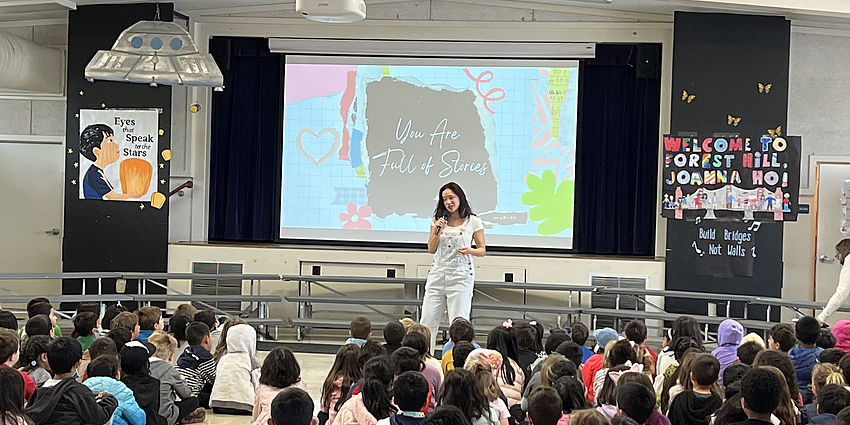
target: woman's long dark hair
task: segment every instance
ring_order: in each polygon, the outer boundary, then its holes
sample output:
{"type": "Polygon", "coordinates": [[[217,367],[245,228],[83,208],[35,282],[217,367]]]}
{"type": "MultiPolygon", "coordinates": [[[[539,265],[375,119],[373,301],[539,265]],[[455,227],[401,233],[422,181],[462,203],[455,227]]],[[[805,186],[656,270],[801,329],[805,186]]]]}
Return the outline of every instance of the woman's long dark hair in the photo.
{"type": "Polygon", "coordinates": [[[19,418],[23,418],[27,423],[31,423],[24,413],[24,381],[19,371],[15,369],[7,367],[0,367],[0,388],[4,388],[0,393],[0,424],[7,425],[13,425],[18,423],[19,418]]]}
{"type": "Polygon", "coordinates": [[[452,405],[458,407],[470,421],[485,415],[489,415],[489,402],[486,398],[482,389],[473,373],[462,368],[457,368],[450,371],[446,376],[441,388],[440,399],[438,405],[452,405]]]}
{"type": "Polygon", "coordinates": [[[281,347],[275,347],[268,355],[262,365],[259,383],[282,389],[301,381],[300,373],[301,369],[293,353],[289,348],[281,347]]]}
{"type": "Polygon", "coordinates": [[[516,377],[516,373],[509,359],[512,359],[518,363],[518,349],[513,335],[510,330],[502,326],[499,326],[492,329],[488,335],[487,342],[487,348],[498,351],[502,355],[503,359],[499,375],[506,384],[513,385],[516,377]]]}
{"type": "Polygon", "coordinates": [[[454,182],[450,182],[443,185],[440,189],[437,196],[437,204],[434,213],[434,219],[437,220],[441,218],[449,216],[449,213],[443,201],[443,192],[448,189],[455,193],[459,199],[458,213],[461,218],[465,219],[472,215],[472,211],[465,194],[460,186],[454,182]]]}
{"type": "Polygon", "coordinates": [[[367,410],[378,420],[389,417],[394,414],[397,410],[392,402],[392,396],[390,389],[394,376],[394,367],[387,356],[383,355],[368,360],[364,366],[364,380],[361,388],[362,400],[367,410]]]}
{"type": "Polygon", "coordinates": [[[345,400],[345,396],[348,392],[352,384],[357,381],[362,377],[362,370],[358,360],[358,356],[360,349],[356,344],[346,344],[339,348],[333,363],[323,383],[322,388],[320,410],[329,412],[332,407],[335,410],[339,410],[345,400]],[[334,383],[341,376],[343,379],[340,389],[340,396],[334,407],[330,406],[331,396],[335,390],[334,383]]]}
{"type": "Polygon", "coordinates": [[[19,359],[17,363],[14,367],[28,373],[31,372],[39,367],[38,362],[40,355],[46,353],[47,346],[50,341],[50,336],[38,335],[29,338],[21,351],[19,359]]]}

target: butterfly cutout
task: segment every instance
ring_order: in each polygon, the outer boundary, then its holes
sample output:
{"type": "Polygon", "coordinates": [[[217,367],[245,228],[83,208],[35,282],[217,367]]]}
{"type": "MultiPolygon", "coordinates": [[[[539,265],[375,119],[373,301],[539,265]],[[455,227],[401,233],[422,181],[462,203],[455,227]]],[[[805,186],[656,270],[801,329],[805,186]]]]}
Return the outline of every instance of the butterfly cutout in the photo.
{"type": "Polygon", "coordinates": [[[759,82],[758,83],[757,82],[758,86],[759,93],[762,93],[769,94],[772,87],[772,83],[767,83],[767,84],[759,82]]]}
{"type": "Polygon", "coordinates": [[[771,138],[775,139],[776,137],[780,137],[782,134],[782,125],[778,126],[774,129],[768,129],[767,131],[771,138]]]}
{"type": "Polygon", "coordinates": [[[737,127],[742,119],[742,117],[734,117],[731,115],[727,115],[727,124],[730,125],[737,127]]]}
{"type": "Polygon", "coordinates": [[[690,104],[694,99],[697,96],[693,94],[689,94],[685,89],[684,91],[683,89],[681,101],[685,101],[690,104]]]}

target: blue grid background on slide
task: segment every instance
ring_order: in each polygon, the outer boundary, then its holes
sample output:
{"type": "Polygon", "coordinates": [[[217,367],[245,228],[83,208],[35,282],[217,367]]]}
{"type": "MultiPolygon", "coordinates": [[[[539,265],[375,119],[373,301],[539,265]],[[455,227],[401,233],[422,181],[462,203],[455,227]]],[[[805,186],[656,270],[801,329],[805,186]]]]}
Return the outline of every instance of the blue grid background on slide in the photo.
{"type": "MultiPolygon", "coordinates": [[[[318,166],[299,151],[298,134],[303,129],[311,130],[302,135],[301,148],[315,160],[319,160],[334,147],[334,135],[330,132],[320,133],[325,129],[333,129],[342,138],[343,121],[340,112],[341,93],[311,98],[285,106],[281,226],[339,229],[343,225],[339,218],[350,201],[361,207],[366,201],[366,179],[358,177],[350,162],[339,159],[338,149],[318,166]]],[[[496,138],[489,146],[493,170],[496,174],[499,188],[497,211],[502,212],[527,212],[529,208],[521,202],[521,195],[526,192],[525,175],[533,169],[540,173],[549,166],[533,166],[534,157],[557,158],[561,164],[558,173],[561,178],[566,175],[565,167],[574,162],[575,126],[577,115],[578,69],[572,69],[567,97],[561,109],[559,148],[543,150],[551,141],[534,150],[531,145],[541,128],[549,126],[534,123],[536,93],[541,95],[549,90],[548,80],[537,67],[487,68],[470,67],[469,73],[475,77],[488,70],[493,72],[493,80],[479,85],[483,94],[494,88],[503,88],[506,95],[503,100],[488,102],[493,114],[480,107],[483,125],[492,125],[488,134],[496,138]],[[572,150],[566,158],[560,153],[570,146],[572,150]]],[[[476,92],[475,84],[460,67],[429,67],[389,66],[391,76],[426,86],[445,87],[476,92]]],[[[429,219],[393,215],[381,220],[374,216],[369,217],[373,230],[422,231],[430,225],[429,219]]],[[[382,66],[359,65],[358,70],[358,122],[352,123],[349,116],[348,129],[360,128],[366,105],[362,103],[364,82],[381,78],[382,66]]],[[[490,234],[536,235],[537,222],[530,222],[524,226],[492,226],[490,234]]],[[[557,236],[572,236],[572,229],[567,229],[557,236]]],[[[435,158],[435,166],[441,166],[439,158],[435,158]]],[[[287,85],[299,82],[286,80],[287,85]]]]}

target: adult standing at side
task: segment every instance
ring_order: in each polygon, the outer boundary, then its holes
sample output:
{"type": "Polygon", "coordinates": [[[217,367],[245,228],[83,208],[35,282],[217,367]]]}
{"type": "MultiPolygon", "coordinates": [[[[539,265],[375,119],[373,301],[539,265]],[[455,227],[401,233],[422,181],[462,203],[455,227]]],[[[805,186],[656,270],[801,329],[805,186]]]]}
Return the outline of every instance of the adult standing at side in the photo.
{"type": "Polygon", "coordinates": [[[444,317],[442,312],[447,311],[449,320],[459,316],[469,320],[474,282],[474,273],[473,256],[482,257],[486,254],[483,223],[471,210],[465,194],[460,186],[454,182],[449,182],[440,188],[437,202],[427,244],[429,252],[434,255],[432,266],[427,277],[423,302],[421,323],[431,330],[430,348],[433,353],[440,321],[444,317]],[[471,248],[474,240],[476,248],[471,248]]]}
{"type": "Polygon", "coordinates": [[[836,253],[835,257],[842,266],[839,277],[839,283],[834,293],[830,298],[823,310],[818,314],[817,318],[820,324],[824,324],[829,317],[842,305],[850,293],[850,262],[844,262],[850,252],[850,238],[838,242],[835,247],[836,253]]]}

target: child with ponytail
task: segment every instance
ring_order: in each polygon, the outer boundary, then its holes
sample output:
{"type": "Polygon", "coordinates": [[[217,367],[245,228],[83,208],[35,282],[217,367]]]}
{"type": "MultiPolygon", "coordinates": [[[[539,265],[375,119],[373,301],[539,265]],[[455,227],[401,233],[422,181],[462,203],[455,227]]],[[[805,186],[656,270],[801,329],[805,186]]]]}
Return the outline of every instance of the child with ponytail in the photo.
{"type": "Polygon", "coordinates": [[[841,369],[836,365],[829,363],[817,363],[812,370],[811,392],[813,396],[813,402],[806,405],[801,408],[801,414],[803,418],[803,423],[806,423],[806,419],[812,418],[818,415],[817,408],[817,396],[821,389],[828,384],[838,384],[844,386],[846,383],[841,369]]]}
{"type": "Polygon", "coordinates": [[[394,414],[397,410],[392,403],[392,397],[389,389],[392,383],[394,375],[394,367],[386,355],[374,357],[367,361],[363,368],[364,380],[359,394],[354,395],[343,404],[333,421],[331,425],[376,425],[378,420],[386,418],[394,414]]]}
{"type": "Polygon", "coordinates": [[[45,335],[39,335],[29,338],[21,351],[18,362],[15,366],[21,371],[26,372],[33,380],[39,389],[43,384],[52,377],[49,371],[49,367],[46,354],[48,345],[50,341],[50,337],[45,335]]]}

